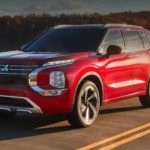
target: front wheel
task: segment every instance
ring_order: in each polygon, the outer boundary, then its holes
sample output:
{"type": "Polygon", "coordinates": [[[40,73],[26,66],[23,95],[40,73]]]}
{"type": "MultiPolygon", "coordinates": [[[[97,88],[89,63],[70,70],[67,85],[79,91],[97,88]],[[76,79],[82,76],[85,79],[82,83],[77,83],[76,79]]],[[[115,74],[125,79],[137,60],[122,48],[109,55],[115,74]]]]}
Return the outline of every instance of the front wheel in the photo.
{"type": "Polygon", "coordinates": [[[143,106],[143,107],[147,108],[150,107],[150,80],[148,84],[147,94],[145,96],[141,96],[139,97],[140,101],[143,106]]]}
{"type": "Polygon", "coordinates": [[[99,91],[97,87],[94,83],[90,81],[86,81],[86,82],[82,84],[82,85],[76,94],[76,98],[73,110],[71,114],[69,115],[68,120],[71,125],[75,127],[87,127],[91,125],[96,119],[98,115],[100,107],[100,98],[99,91]]]}

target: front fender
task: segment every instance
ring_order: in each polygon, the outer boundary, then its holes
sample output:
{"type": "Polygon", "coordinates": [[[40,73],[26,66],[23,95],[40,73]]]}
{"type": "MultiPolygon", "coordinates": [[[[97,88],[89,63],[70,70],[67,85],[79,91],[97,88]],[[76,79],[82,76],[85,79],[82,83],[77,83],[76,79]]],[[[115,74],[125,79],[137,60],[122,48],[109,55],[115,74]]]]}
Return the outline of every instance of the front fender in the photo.
{"type": "Polygon", "coordinates": [[[72,77],[72,74],[69,80],[71,80],[71,83],[67,84],[69,85],[69,89],[71,89],[70,91],[69,100],[70,98],[69,102],[69,105],[71,109],[73,108],[75,100],[76,93],[79,86],[82,81],[87,77],[92,75],[97,77],[102,86],[102,89],[104,89],[103,86],[103,79],[101,75],[100,74],[99,68],[97,66],[92,65],[88,66],[85,68],[80,69],[77,73],[76,72],[74,77],[72,77]]]}

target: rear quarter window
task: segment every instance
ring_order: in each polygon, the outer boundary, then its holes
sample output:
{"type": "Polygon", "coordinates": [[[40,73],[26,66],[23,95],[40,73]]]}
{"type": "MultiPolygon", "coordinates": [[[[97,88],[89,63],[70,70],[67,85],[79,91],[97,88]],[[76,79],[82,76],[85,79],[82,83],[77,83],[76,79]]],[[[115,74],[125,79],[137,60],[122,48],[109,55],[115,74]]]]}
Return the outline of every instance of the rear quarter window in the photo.
{"type": "Polygon", "coordinates": [[[150,42],[150,31],[148,31],[146,32],[150,42]]]}
{"type": "Polygon", "coordinates": [[[148,37],[148,34],[145,32],[139,32],[140,35],[143,41],[144,47],[146,49],[150,48],[150,41],[148,37]]]}

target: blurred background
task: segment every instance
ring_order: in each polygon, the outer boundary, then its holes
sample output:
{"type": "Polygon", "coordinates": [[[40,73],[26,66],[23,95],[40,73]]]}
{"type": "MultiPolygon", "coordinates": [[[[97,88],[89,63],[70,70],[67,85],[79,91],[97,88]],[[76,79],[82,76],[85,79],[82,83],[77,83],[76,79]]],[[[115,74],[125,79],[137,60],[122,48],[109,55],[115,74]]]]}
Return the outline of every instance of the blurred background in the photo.
{"type": "Polygon", "coordinates": [[[143,26],[150,30],[150,0],[41,0],[0,0],[0,51],[12,50],[16,49],[20,49],[21,46],[31,40],[40,33],[49,28],[56,25],[65,24],[90,24],[101,23],[99,24],[108,23],[123,23],[139,25],[143,26]]]}

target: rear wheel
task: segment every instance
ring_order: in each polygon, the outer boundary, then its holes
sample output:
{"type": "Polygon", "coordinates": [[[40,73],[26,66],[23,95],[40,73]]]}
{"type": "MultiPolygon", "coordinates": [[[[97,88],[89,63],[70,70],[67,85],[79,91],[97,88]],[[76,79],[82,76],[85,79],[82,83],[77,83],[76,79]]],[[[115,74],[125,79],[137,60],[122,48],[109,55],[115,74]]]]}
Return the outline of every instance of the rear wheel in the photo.
{"type": "Polygon", "coordinates": [[[147,108],[150,107],[150,80],[148,84],[147,94],[145,96],[141,96],[139,97],[140,101],[143,106],[143,107],[147,108]]]}
{"type": "Polygon", "coordinates": [[[90,81],[86,81],[80,88],[77,93],[74,107],[72,112],[69,116],[68,120],[71,125],[75,127],[87,127],[91,125],[96,119],[98,115],[100,107],[100,98],[99,91],[97,87],[94,83],[90,81]]]}

